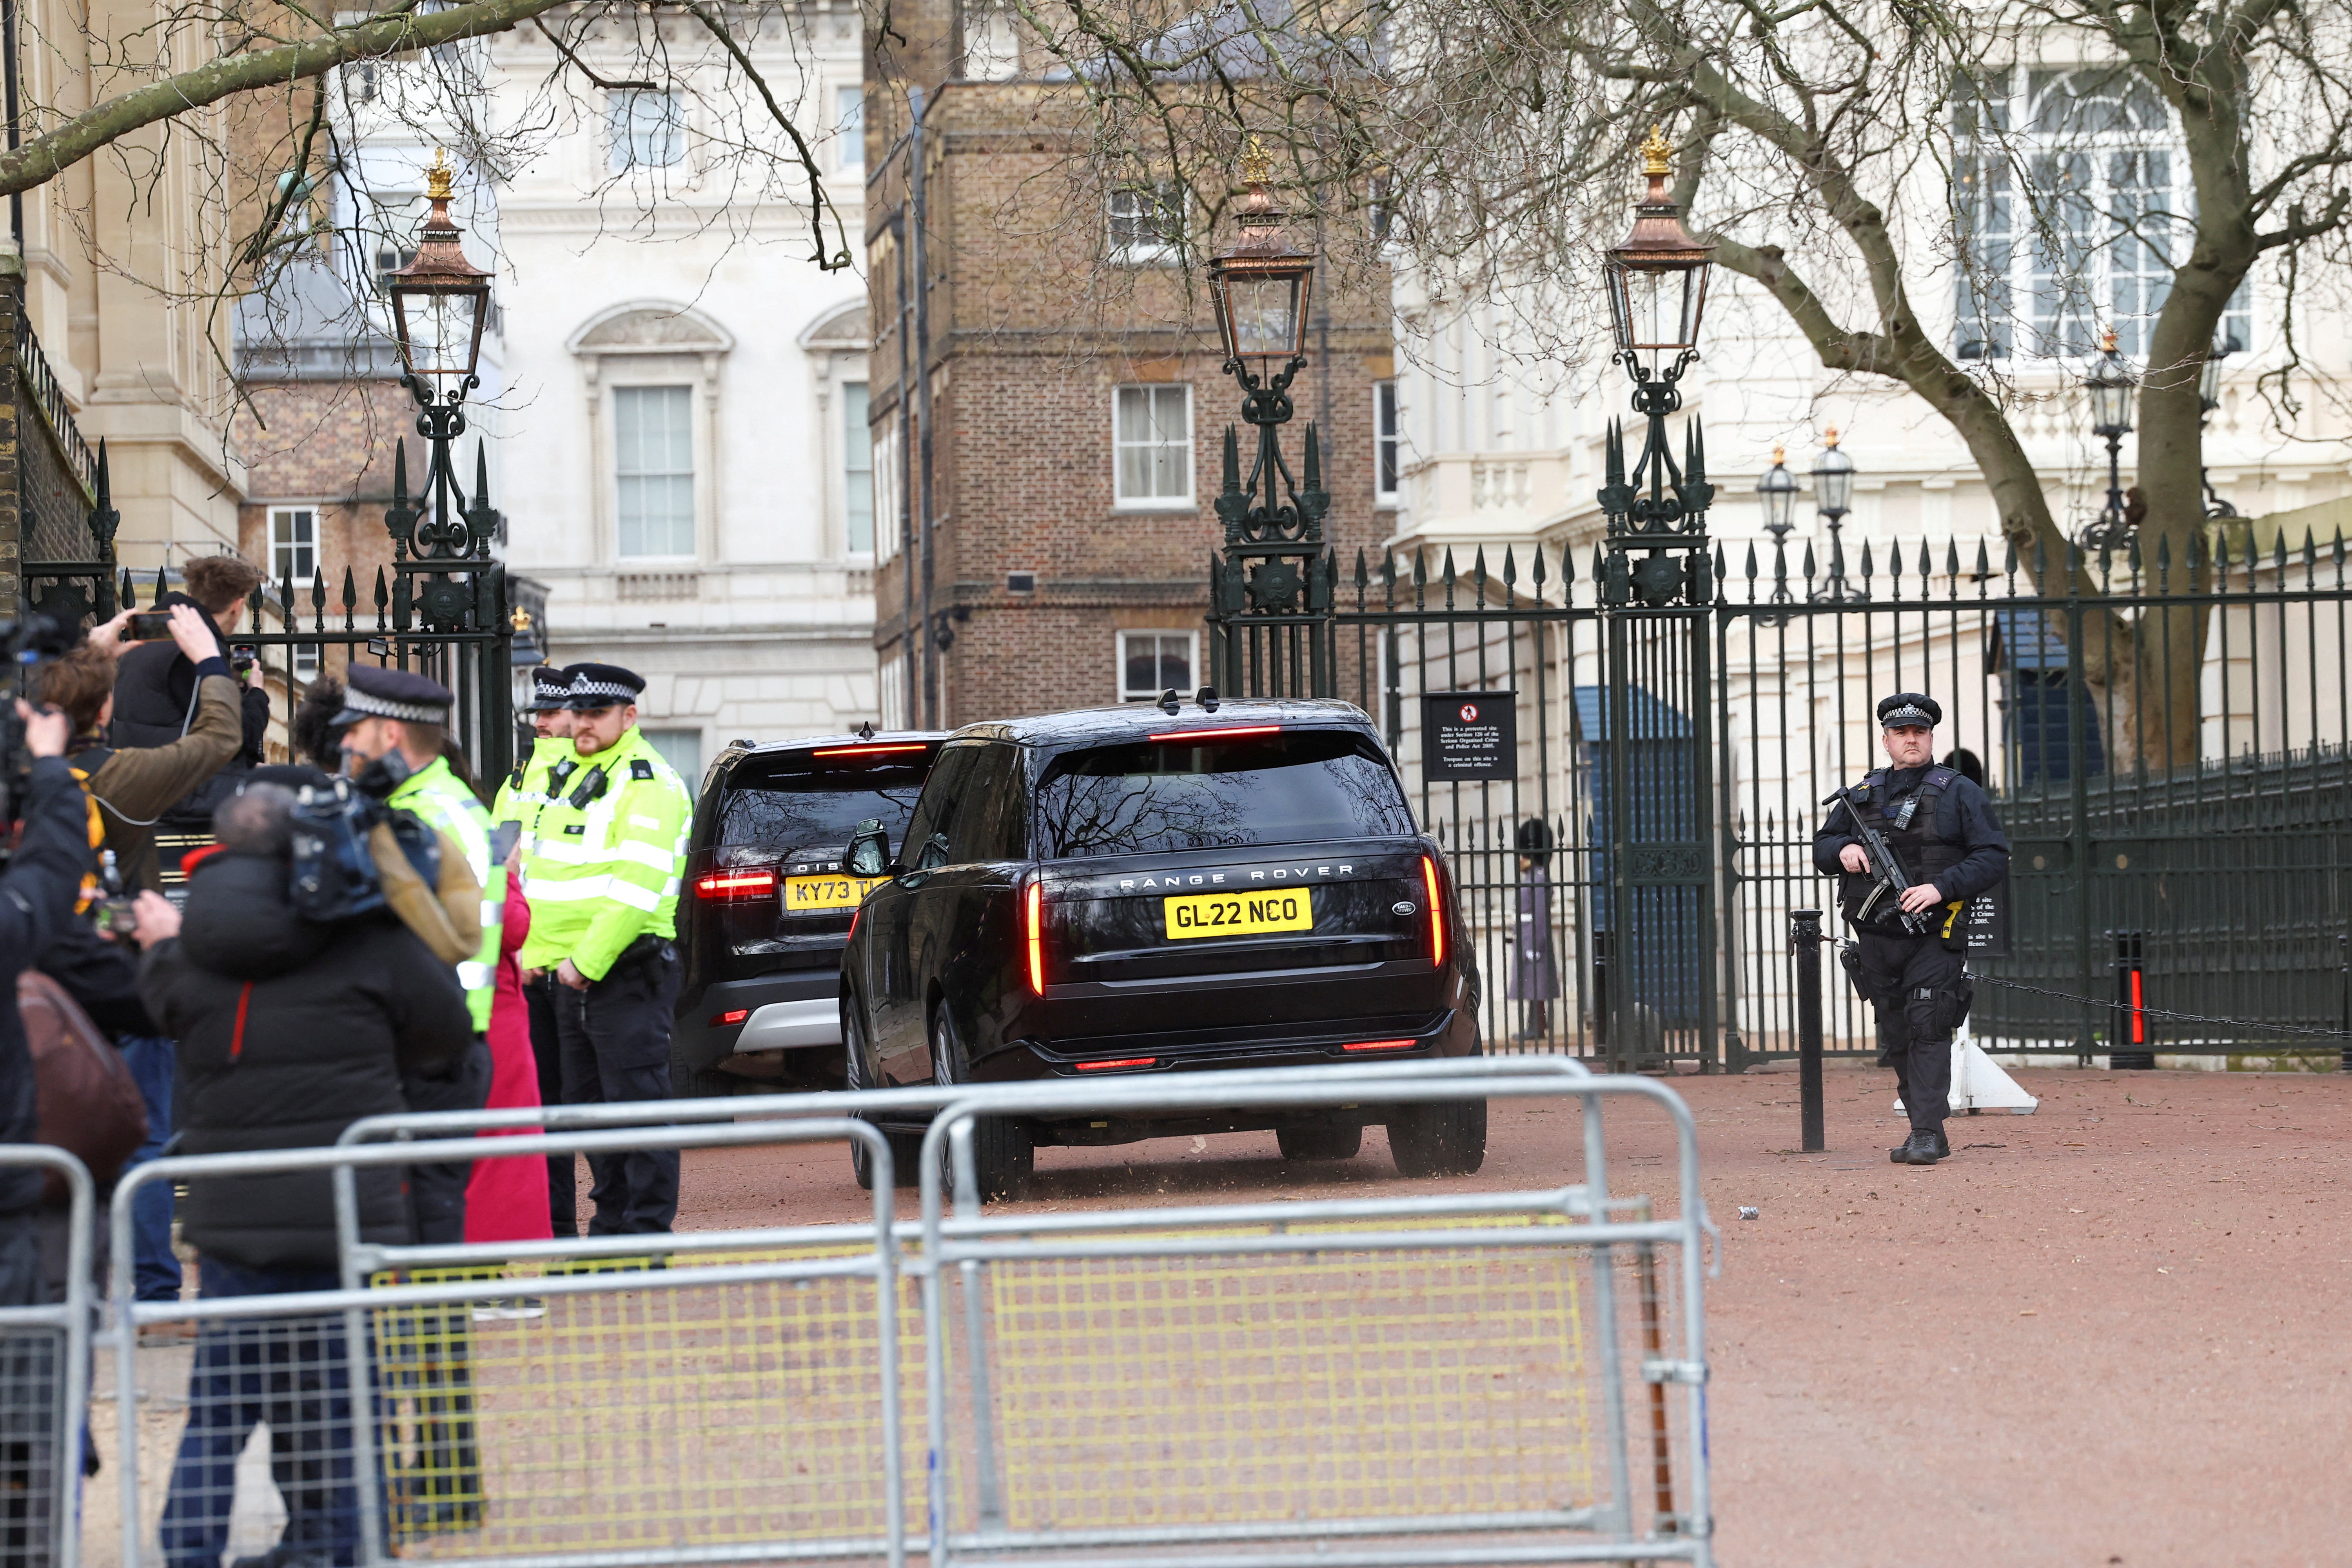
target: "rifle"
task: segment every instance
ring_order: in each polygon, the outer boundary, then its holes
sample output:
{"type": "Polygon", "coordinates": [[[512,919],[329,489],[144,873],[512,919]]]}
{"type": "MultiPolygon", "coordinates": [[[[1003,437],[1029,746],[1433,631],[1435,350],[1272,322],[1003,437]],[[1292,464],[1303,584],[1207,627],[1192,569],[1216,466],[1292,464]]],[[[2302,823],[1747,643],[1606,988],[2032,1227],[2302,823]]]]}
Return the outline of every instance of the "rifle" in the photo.
{"type": "MultiPolygon", "coordinates": [[[[1868,924],[1881,898],[1898,899],[1911,884],[1884,837],[1864,819],[1853,797],[1860,790],[1851,786],[1834,791],[1823,804],[1844,803],[1868,861],[1875,883],[1853,917],[1856,926],[1868,924]]],[[[1904,930],[1911,935],[1925,935],[1934,924],[1931,911],[1902,912],[1898,918],[1904,930]]]]}

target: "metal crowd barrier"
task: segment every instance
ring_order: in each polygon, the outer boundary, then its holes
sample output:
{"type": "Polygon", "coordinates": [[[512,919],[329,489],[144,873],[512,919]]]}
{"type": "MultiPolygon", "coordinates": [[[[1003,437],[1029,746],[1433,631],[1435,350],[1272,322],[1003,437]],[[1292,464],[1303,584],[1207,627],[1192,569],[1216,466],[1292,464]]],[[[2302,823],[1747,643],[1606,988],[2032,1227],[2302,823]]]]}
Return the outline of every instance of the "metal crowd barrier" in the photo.
{"type": "MultiPolygon", "coordinates": [[[[91,1246],[94,1189],[90,1174],[78,1157],[47,1145],[0,1144],[0,1169],[38,1169],[63,1176],[68,1196],[64,1230],[49,1237],[64,1244],[62,1300],[47,1304],[0,1306],[0,1563],[29,1568],[77,1568],[79,1540],[78,1511],[82,1454],[82,1412],[87,1408],[93,1300],[91,1246]]],[[[41,1218],[27,1213],[18,1235],[0,1244],[14,1251],[1,1265],[45,1275],[41,1218]]]]}
{"type": "Polygon", "coordinates": [[[1701,1293],[1704,1215],[1690,1116],[1672,1091],[1649,1080],[1594,1077],[1568,1058],[1523,1058],[1285,1069],[1182,1079],[868,1091],[369,1119],[334,1149],[163,1159],[125,1175],[112,1204],[121,1568],[219,1563],[245,1438],[269,1427],[243,1460],[246,1496],[276,1480],[288,1548],[376,1566],[397,1555],[464,1568],[631,1568],[631,1564],[971,1557],[1127,1566],[1211,1562],[1233,1567],[1710,1560],[1701,1293]],[[982,1213],[972,1179],[972,1118],[1088,1108],[1315,1107],[1538,1095],[1583,1101],[1583,1180],[1549,1191],[1490,1193],[1401,1184],[1392,1195],[1331,1201],[982,1213]],[[857,1139],[877,1175],[867,1223],[428,1247],[373,1244],[359,1235],[358,1171],[465,1159],[857,1139]],[[146,1182],[308,1176],[334,1194],[341,1268],[305,1291],[163,1304],[131,1300],[131,1196],[146,1182]],[[1678,1207],[1670,1220],[1609,1191],[1600,1105],[1608,1097],[1654,1100],[1676,1128],[1678,1207]],[[139,1433],[138,1329],[177,1319],[199,1324],[189,1431],[139,1433]],[[896,1216],[888,1141],[860,1117],[899,1109],[937,1113],[923,1147],[919,1218],[896,1216]]]}

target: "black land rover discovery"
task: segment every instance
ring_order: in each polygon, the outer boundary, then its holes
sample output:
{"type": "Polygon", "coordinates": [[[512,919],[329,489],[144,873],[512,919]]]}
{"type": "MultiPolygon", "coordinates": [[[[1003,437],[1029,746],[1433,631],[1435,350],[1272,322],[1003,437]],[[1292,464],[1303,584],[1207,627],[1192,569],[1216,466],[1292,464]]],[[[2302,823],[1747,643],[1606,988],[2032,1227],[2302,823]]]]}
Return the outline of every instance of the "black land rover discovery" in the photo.
{"type": "MultiPolygon", "coordinates": [[[[1459,942],[1451,876],[1436,843],[1417,829],[1395,769],[1360,710],[1335,701],[1231,701],[1213,707],[1118,707],[966,727],[942,747],[904,834],[860,833],[850,864],[881,878],[861,904],[842,964],[841,1026],[851,1088],[1183,1072],[1477,1054],[1476,979],[1459,942]]],[[[1397,1166],[1407,1174],[1467,1173],[1482,1163],[1486,1132],[1482,1100],[1303,1112],[1250,1110],[1143,1119],[989,1120],[976,1129],[982,1184],[993,1197],[1019,1192],[1039,1143],[1107,1143],[1214,1131],[1273,1129],[1287,1159],[1339,1159],[1356,1153],[1364,1124],[1385,1121],[1397,1166]]],[[[898,1173],[911,1181],[921,1121],[885,1121],[898,1173]]]]}
{"type": "Polygon", "coordinates": [[[866,882],[845,874],[851,835],[861,821],[880,819],[896,836],[913,807],[943,733],[870,732],[767,744],[731,743],[709,768],[698,803],[677,917],[683,971],[673,1033],[673,1089],[680,1097],[727,1094],[739,1088],[837,1088],[842,1080],[837,983],[840,954],[866,882]]]}

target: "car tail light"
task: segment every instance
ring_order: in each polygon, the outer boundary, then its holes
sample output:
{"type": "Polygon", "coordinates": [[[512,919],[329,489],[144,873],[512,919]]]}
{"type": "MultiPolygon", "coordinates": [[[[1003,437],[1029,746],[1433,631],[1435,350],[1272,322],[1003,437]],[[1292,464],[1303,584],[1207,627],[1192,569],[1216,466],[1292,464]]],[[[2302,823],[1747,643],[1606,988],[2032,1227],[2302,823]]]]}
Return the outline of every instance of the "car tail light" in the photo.
{"type": "Polygon", "coordinates": [[[1138,1058],[1080,1062],[1076,1064],[1076,1071],[1087,1072],[1149,1068],[1158,1065],[1158,1058],[1138,1058]]]}
{"type": "Polygon", "coordinates": [[[695,892],[702,900],[732,900],[774,897],[778,887],[778,878],[774,870],[730,868],[709,872],[696,878],[695,892]]]}
{"type": "Polygon", "coordinates": [[[1278,733],[1282,727],[1278,725],[1262,725],[1160,732],[1148,737],[1154,742],[1222,741],[1278,733]]]}
{"type": "Polygon", "coordinates": [[[1422,859],[1427,901],[1433,963],[1442,968],[1445,960],[1445,933],[1444,914],[1433,858],[1424,855],[1422,859]]]}
{"type": "Polygon", "coordinates": [[[1412,1048],[1420,1043],[1417,1039],[1391,1039],[1386,1040],[1350,1043],[1342,1047],[1343,1051],[1352,1053],[1397,1051],[1412,1048]]]}
{"type": "Polygon", "coordinates": [[[853,908],[852,921],[845,940],[854,940],[862,910],[862,903],[853,908]]]}
{"type": "Polygon", "coordinates": [[[1045,989],[1043,940],[1043,908],[1042,883],[1033,880],[1025,889],[1024,917],[1026,944],[1028,980],[1033,994],[1042,998],[1045,989]]]}
{"type": "Polygon", "coordinates": [[[750,1010],[740,1008],[728,1010],[712,1016],[709,1023],[713,1026],[730,1026],[743,1023],[750,1016],[750,1010]]]}
{"type": "Polygon", "coordinates": [[[862,745],[821,749],[809,753],[815,758],[855,757],[877,756],[929,750],[927,742],[910,742],[867,745],[862,745]]]}

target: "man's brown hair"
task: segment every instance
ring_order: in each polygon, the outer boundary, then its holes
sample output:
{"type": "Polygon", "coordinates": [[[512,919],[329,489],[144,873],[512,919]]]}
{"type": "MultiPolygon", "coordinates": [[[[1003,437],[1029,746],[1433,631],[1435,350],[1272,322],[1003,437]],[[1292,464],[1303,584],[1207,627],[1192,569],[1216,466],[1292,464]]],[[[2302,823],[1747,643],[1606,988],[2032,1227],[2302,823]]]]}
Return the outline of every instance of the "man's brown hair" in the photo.
{"type": "Polygon", "coordinates": [[[242,603],[263,580],[261,572],[236,555],[221,554],[192,558],[182,568],[186,594],[217,618],[242,603]]]}
{"type": "Polygon", "coordinates": [[[105,704],[113,689],[116,674],[115,662],[104,650],[85,645],[38,670],[38,696],[43,702],[67,712],[77,738],[95,730],[105,704]]]}

